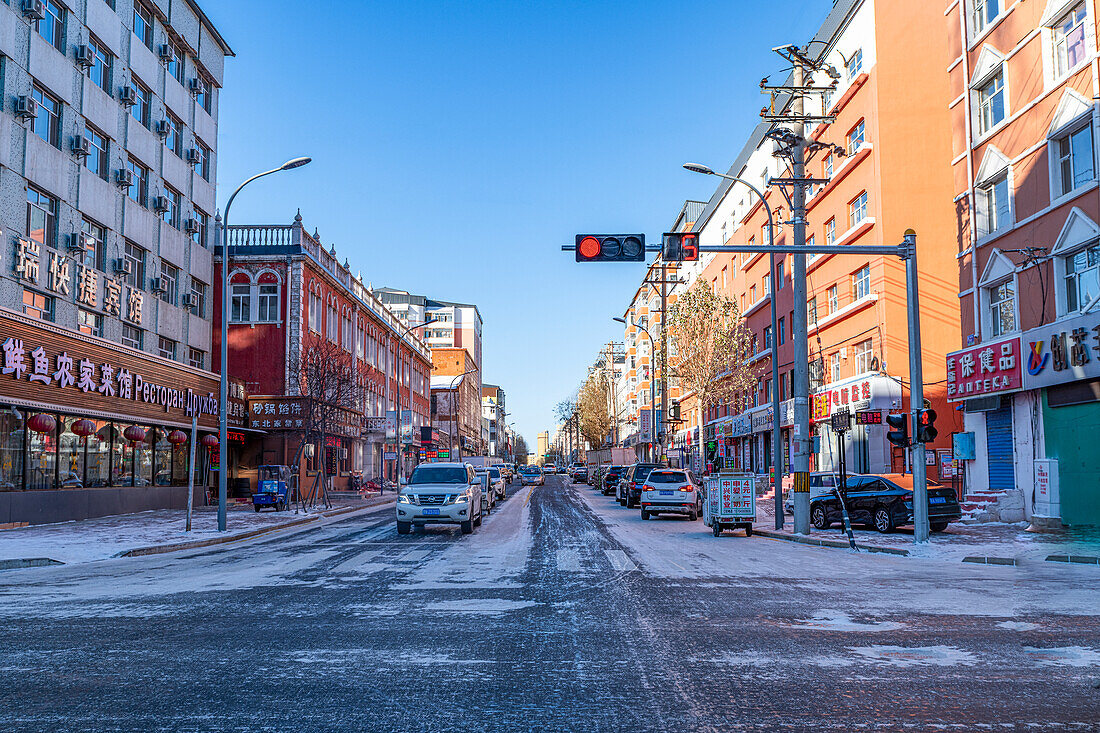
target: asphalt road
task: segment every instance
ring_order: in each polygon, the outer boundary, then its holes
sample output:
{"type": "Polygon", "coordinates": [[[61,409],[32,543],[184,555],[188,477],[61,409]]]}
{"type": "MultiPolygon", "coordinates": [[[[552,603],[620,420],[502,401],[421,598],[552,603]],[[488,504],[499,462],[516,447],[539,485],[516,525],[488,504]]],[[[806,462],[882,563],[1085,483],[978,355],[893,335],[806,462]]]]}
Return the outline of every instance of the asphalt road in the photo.
{"type": "Polygon", "coordinates": [[[389,507],[325,527],[219,549],[0,573],[0,728],[5,731],[445,731],[487,731],[962,730],[1099,730],[1100,718],[1100,572],[1094,567],[1011,568],[867,555],[741,536],[711,537],[700,521],[648,520],[591,490],[553,478],[543,487],[518,490],[470,537],[444,527],[398,537],[389,507]]]}

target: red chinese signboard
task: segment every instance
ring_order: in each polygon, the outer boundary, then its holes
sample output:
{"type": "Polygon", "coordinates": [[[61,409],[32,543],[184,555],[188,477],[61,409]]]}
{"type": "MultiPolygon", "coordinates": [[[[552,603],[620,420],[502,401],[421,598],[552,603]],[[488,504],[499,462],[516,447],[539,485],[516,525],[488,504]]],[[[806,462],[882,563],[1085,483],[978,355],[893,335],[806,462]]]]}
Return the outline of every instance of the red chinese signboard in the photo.
{"type": "Polygon", "coordinates": [[[811,421],[816,422],[827,420],[835,410],[849,406],[863,405],[872,399],[872,385],[869,379],[848,384],[811,395],[811,421]]]}
{"type": "Polygon", "coordinates": [[[1022,388],[1020,349],[1019,337],[1002,341],[994,342],[952,353],[947,355],[947,393],[949,401],[957,401],[980,396],[1014,391],[1022,388]]]}

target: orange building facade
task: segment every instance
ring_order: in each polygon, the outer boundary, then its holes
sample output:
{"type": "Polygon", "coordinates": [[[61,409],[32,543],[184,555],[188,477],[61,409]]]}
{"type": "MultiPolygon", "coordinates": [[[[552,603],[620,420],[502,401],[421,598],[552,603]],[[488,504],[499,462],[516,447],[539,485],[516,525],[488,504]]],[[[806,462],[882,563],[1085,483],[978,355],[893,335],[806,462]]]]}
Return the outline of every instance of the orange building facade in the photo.
{"type": "MultiPolygon", "coordinates": [[[[944,197],[952,195],[950,121],[945,103],[947,55],[942,9],[919,3],[903,5],[853,0],[836,4],[809,48],[841,73],[835,89],[822,103],[836,121],[806,130],[812,139],[843,148],[844,154],[822,148],[807,158],[807,175],[829,180],[811,190],[807,202],[807,244],[899,244],[908,228],[918,232],[924,393],[938,413],[939,440],[928,446],[929,478],[950,480],[950,434],[962,428],[961,418],[946,402],[944,357],[960,339],[954,209],[943,205],[944,197]]],[[[849,470],[871,472],[908,470],[906,453],[888,444],[885,425],[858,425],[839,440],[828,425],[833,410],[898,412],[909,409],[909,360],[904,262],[894,256],[824,255],[807,258],[812,469],[832,469],[844,449],[849,470]]],[[[778,389],[786,470],[793,433],[793,385],[791,256],[776,256],[776,294],[769,293],[770,256],[761,254],[713,255],[698,276],[735,301],[758,340],[752,365],[759,375],[756,390],[705,412],[703,422],[706,463],[765,474],[773,464],[771,394],[778,389]],[[776,297],[778,333],[771,333],[770,298],[776,297]],[[779,359],[780,384],[772,384],[771,359],[779,359]]],[[[758,198],[744,185],[723,181],[694,225],[704,245],[768,243],[767,213],[758,198]]],[[[769,125],[758,126],[729,171],[764,191],[777,223],[775,243],[791,244],[790,210],[781,193],[767,182],[787,174],[783,161],[774,157],[774,143],[765,137],[769,125]]],[[[826,87],[831,80],[823,71],[813,80],[826,87]]],[[[820,104],[810,97],[806,112],[819,112],[820,104]]],[[[689,396],[681,412],[695,412],[689,396]]]]}

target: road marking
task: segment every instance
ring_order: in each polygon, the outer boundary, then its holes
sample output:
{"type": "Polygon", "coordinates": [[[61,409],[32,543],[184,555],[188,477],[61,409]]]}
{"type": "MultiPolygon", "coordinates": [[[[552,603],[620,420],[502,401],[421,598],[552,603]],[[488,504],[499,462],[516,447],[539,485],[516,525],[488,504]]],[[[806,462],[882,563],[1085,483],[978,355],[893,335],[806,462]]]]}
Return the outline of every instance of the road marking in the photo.
{"type": "Polygon", "coordinates": [[[622,572],[629,572],[637,569],[636,565],[631,561],[624,551],[620,550],[605,550],[604,553],[615,570],[622,572]]]}
{"type": "Polygon", "coordinates": [[[396,561],[405,562],[419,562],[428,556],[431,552],[427,550],[413,550],[397,558],[396,561]]]}
{"type": "Polygon", "coordinates": [[[361,566],[381,553],[379,550],[369,550],[357,554],[333,568],[332,573],[337,574],[348,572],[353,572],[361,566]]]}
{"type": "Polygon", "coordinates": [[[556,561],[559,572],[583,572],[584,569],[581,564],[579,551],[575,548],[563,548],[556,551],[556,561]]]}

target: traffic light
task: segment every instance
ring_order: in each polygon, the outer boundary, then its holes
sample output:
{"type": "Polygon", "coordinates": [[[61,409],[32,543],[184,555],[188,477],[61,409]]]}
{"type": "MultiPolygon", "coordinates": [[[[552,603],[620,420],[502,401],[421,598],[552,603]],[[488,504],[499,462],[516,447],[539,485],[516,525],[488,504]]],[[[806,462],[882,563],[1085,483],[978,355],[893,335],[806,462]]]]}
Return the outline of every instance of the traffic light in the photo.
{"type": "Polygon", "coordinates": [[[576,262],[641,262],[645,260],[645,238],[643,234],[593,235],[578,234],[575,238],[575,256],[576,262]]]}
{"type": "Polygon", "coordinates": [[[662,258],[667,262],[697,261],[699,257],[699,233],[681,233],[666,233],[662,235],[662,258]]]}
{"type": "Polygon", "coordinates": [[[887,438],[890,443],[897,447],[906,448],[909,444],[909,434],[908,415],[904,414],[890,414],[886,416],[886,421],[891,430],[887,432],[887,438]]]}
{"type": "Polygon", "coordinates": [[[937,416],[933,409],[921,409],[918,414],[918,426],[916,442],[921,443],[933,443],[939,431],[935,428],[934,423],[937,416]]]}

